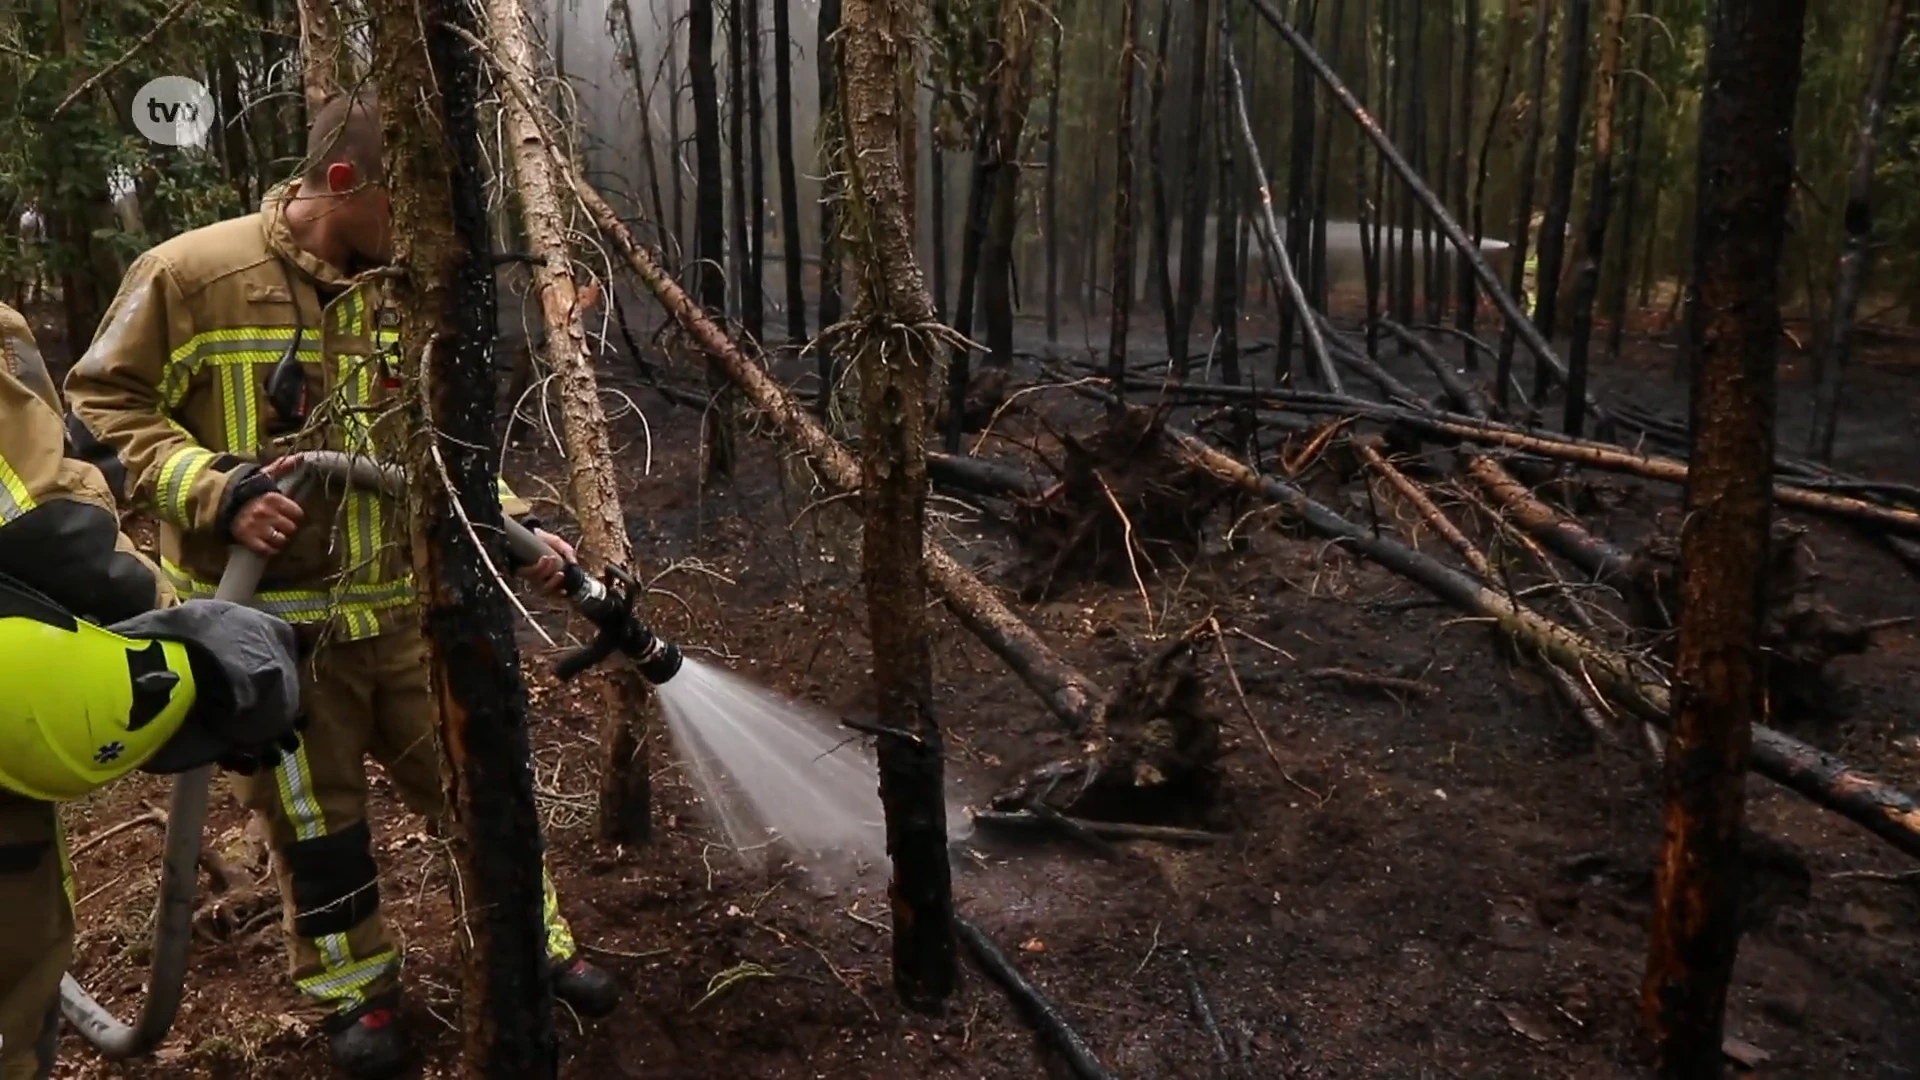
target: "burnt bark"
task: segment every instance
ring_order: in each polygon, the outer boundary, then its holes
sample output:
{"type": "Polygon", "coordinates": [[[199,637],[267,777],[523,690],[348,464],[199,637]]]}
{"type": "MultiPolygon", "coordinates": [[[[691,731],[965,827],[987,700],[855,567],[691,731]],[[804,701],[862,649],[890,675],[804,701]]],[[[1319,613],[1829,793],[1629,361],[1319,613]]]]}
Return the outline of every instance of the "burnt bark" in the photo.
{"type": "Polygon", "coordinates": [[[1043,224],[1045,255],[1045,286],[1044,313],[1047,339],[1050,344],[1059,340],[1059,279],[1060,223],[1057,204],[1058,186],[1058,148],[1061,132],[1060,89],[1063,28],[1056,23],[1052,37],[1050,81],[1048,96],[1048,135],[1045,161],[1046,175],[1043,193],[1043,224]]]}
{"type": "Polygon", "coordinates": [[[496,472],[495,380],[489,357],[496,310],[479,120],[481,77],[478,54],[460,34],[478,32],[476,8],[440,0],[373,0],[375,76],[383,100],[416,106],[384,110],[389,188],[393,195],[395,276],[385,286],[401,311],[401,371],[422,373],[406,395],[409,457],[412,558],[419,593],[448,799],[456,825],[451,846],[463,893],[462,1075],[475,1079],[556,1077],[558,1056],[543,920],[542,842],[529,755],[528,700],[520,672],[508,597],[484,563],[473,536],[485,537],[492,564],[506,564],[496,472]]]}
{"type": "Polygon", "coordinates": [[[1586,396],[1593,314],[1605,252],[1612,197],[1612,147],[1617,75],[1621,52],[1625,0],[1604,0],[1596,84],[1592,147],[1592,178],[1585,225],[1585,240],[1573,287],[1571,337],[1567,361],[1568,378],[1563,427],[1567,433],[1578,437],[1584,429],[1586,396]]]}
{"type": "MultiPolygon", "coordinates": [[[[1627,318],[1627,297],[1633,272],[1635,235],[1633,225],[1638,220],[1641,179],[1645,172],[1645,140],[1649,108],[1647,89],[1641,79],[1629,80],[1628,94],[1632,102],[1633,117],[1628,144],[1618,243],[1614,245],[1616,269],[1609,282],[1604,309],[1609,321],[1606,355],[1615,359],[1620,355],[1627,318]]],[[[1636,70],[1646,72],[1650,67],[1652,52],[1652,30],[1649,20],[1643,20],[1637,31],[1638,39],[1636,70]]],[[[1641,0],[1641,15],[1651,16],[1652,0],[1641,0]]],[[[1654,215],[1649,213],[1646,227],[1650,233],[1655,231],[1654,215]]]]}
{"type": "Polygon", "coordinates": [[[1133,206],[1135,105],[1134,96],[1138,0],[1122,0],[1122,41],[1119,53],[1119,92],[1116,146],[1118,157],[1115,181],[1108,374],[1119,409],[1124,405],[1129,324],[1134,290],[1133,269],[1135,211],[1133,206]]]}
{"type": "MultiPolygon", "coordinates": [[[[1208,77],[1209,44],[1212,34],[1209,0],[1193,0],[1189,25],[1191,37],[1189,57],[1188,116],[1182,142],[1193,147],[1187,157],[1180,241],[1180,282],[1173,313],[1174,329],[1170,331],[1172,370],[1183,380],[1191,369],[1190,340],[1196,311],[1201,298],[1205,269],[1204,241],[1210,188],[1204,150],[1209,132],[1208,119],[1210,98],[1208,77]]],[[[1227,218],[1221,217],[1219,228],[1227,228],[1227,218]]]]}
{"type": "Polygon", "coordinates": [[[926,621],[924,412],[935,346],[923,328],[934,320],[932,303],[914,256],[914,237],[900,155],[915,150],[904,129],[900,66],[915,30],[911,7],[899,0],[846,0],[841,58],[846,139],[841,157],[856,215],[848,239],[863,270],[856,317],[863,420],[861,487],[864,516],[862,559],[880,724],[896,733],[878,737],[880,788],[893,867],[893,982],[905,1005],[935,1012],[954,991],[958,976],[947,847],[941,739],[932,708],[932,654],[926,621]]]}
{"type": "MultiPolygon", "coordinates": [[[[1550,35],[1553,0],[1537,0],[1540,6],[1536,23],[1527,94],[1529,118],[1519,172],[1519,190],[1512,219],[1513,245],[1509,270],[1509,293],[1523,302],[1526,271],[1530,242],[1534,198],[1545,126],[1544,96],[1551,41],[1550,35]]],[[[1521,330],[1519,318],[1508,316],[1503,327],[1496,364],[1496,398],[1503,411],[1509,406],[1513,356],[1517,337],[1521,330]]]]}
{"type": "Polygon", "coordinates": [[[1170,226],[1167,201],[1166,168],[1163,159],[1163,119],[1168,51],[1172,28],[1172,0],[1162,0],[1153,61],[1148,73],[1149,93],[1144,141],[1147,153],[1149,273],[1150,284],[1161,307],[1163,327],[1169,338],[1169,353],[1174,349],[1171,337],[1174,327],[1174,294],[1170,264],[1170,226]]]}
{"type": "Polygon", "coordinates": [[[1039,21],[1035,12],[1028,10],[1026,0],[1003,0],[996,53],[997,73],[994,88],[991,202],[981,258],[983,302],[989,366],[1008,369],[1013,362],[1014,243],[1018,214],[1018,187],[1021,174],[1020,149],[1030,104],[1031,87],[1032,35],[1039,21]]]}
{"type": "MultiPolygon", "coordinates": [[[[561,199],[567,184],[555,173],[546,135],[527,102],[510,92],[503,105],[521,221],[530,250],[541,260],[531,266],[545,331],[545,355],[557,381],[569,490],[581,535],[580,551],[586,571],[596,574],[609,565],[634,571],[632,545],[626,529],[611,443],[569,251],[568,226],[561,199]]],[[[604,671],[604,706],[598,732],[598,837],[608,845],[644,843],[651,837],[649,765],[642,717],[653,699],[649,688],[628,659],[621,658],[604,671]]],[[[491,41],[501,63],[530,85],[538,56],[521,0],[489,0],[487,17],[491,41]]]]}
{"type": "MultiPolygon", "coordinates": [[[[1478,77],[1480,13],[1479,0],[1465,0],[1465,22],[1460,79],[1459,124],[1460,145],[1454,163],[1454,190],[1460,220],[1472,223],[1474,241],[1477,247],[1483,237],[1479,190],[1470,191],[1468,183],[1468,160],[1472,153],[1476,90],[1478,77]]],[[[1466,332],[1472,333],[1475,297],[1470,265],[1463,254],[1458,254],[1454,273],[1455,293],[1455,326],[1466,332]]],[[[1469,371],[1477,367],[1477,351],[1470,348],[1465,351],[1465,362],[1469,371]]],[[[1504,69],[1493,112],[1497,114],[1499,107],[1498,97],[1504,90],[1504,69]]],[[[1483,144],[1481,157],[1484,161],[1486,149],[1483,144]]]]}
{"type": "Polygon", "coordinates": [[[1900,49],[1908,34],[1908,0],[1888,0],[1874,65],[1862,107],[1843,217],[1845,234],[1836,268],[1832,310],[1822,349],[1816,351],[1815,400],[1806,453],[1823,463],[1832,459],[1836,434],[1841,388],[1861,292],[1872,251],[1872,184],[1879,127],[1900,49]]]}
{"type": "MultiPolygon", "coordinates": [[[[1549,341],[1556,334],[1559,284],[1566,252],[1567,226],[1570,218],[1580,144],[1587,78],[1587,56],[1592,0],[1567,0],[1559,82],[1556,144],[1545,215],[1540,236],[1533,323],[1549,341]]],[[[1536,366],[1534,387],[1536,400],[1543,398],[1552,384],[1548,371],[1536,366]]]]}
{"type": "MultiPolygon", "coordinates": [[[[1296,282],[1310,281],[1309,264],[1310,245],[1309,192],[1317,115],[1314,106],[1314,85],[1312,75],[1303,58],[1295,54],[1290,65],[1291,87],[1288,105],[1292,120],[1288,160],[1285,229],[1285,254],[1296,282]]],[[[1297,0],[1295,14],[1304,34],[1311,38],[1316,33],[1320,0],[1297,0]]],[[[1293,349],[1295,310],[1282,298],[1278,347],[1284,355],[1293,349]]],[[[1313,321],[1309,299],[1303,287],[1299,315],[1302,330],[1313,321]]]]}
{"type": "MultiPolygon", "coordinates": [[[[984,248],[997,166],[992,154],[992,121],[987,111],[983,109],[978,122],[962,246],[959,288],[953,314],[952,324],[962,342],[971,341],[984,248]]],[[[949,405],[947,426],[944,435],[944,447],[948,453],[958,452],[962,430],[961,423],[971,371],[971,349],[967,344],[955,343],[947,368],[949,405]]]]}
{"type": "MultiPolygon", "coordinates": [[[[1237,239],[1239,218],[1238,177],[1235,164],[1230,75],[1225,62],[1229,0],[1222,0],[1218,29],[1206,28],[1219,35],[1221,59],[1214,77],[1214,135],[1220,165],[1216,187],[1214,287],[1212,319],[1217,340],[1215,350],[1221,365],[1222,380],[1236,386],[1243,381],[1239,365],[1239,302],[1242,290],[1238,275],[1240,263],[1237,239]]],[[[1242,433],[1250,435],[1251,417],[1242,433]]]]}
{"type": "Polygon", "coordinates": [[[685,225],[685,201],[684,179],[687,171],[684,166],[680,100],[684,79],[679,59],[679,20],[675,14],[676,0],[666,0],[666,20],[670,30],[665,41],[665,60],[668,78],[667,113],[670,170],[672,175],[673,210],[672,215],[674,244],[671,250],[676,268],[683,266],[685,255],[689,248],[685,225]]]}
{"type": "MultiPolygon", "coordinates": [[[[653,214],[653,228],[656,236],[662,236],[662,248],[670,247],[665,238],[667,226],[664,199],[658,173],[650,94],[644,73],[632,6],[629,0],[616,0],[617,12],[609,7],[608,20],[612,25],[617,13],[619,22],[609,28],[621,33],[625,49],[626,63],[633,81],[636,95],[643,176],[650,195],[653,214]]],[[[672,239],[676,246],[679,238],[675,235],[672,239]]]]}
{"type": "Polygon", "coordinates": [[[1794,169],[1793,126],[1807,0],[1723,0],[1710,8],[1699,148],[1699,187],[1689,336],[1692,348],[1691,463],[1684,500],[1687,526],[1682,538],[1681,604],[1667,760],[1665,838],[1657,870],[1653,926],[1641,1002],[1641,1017],[1652,1046],[1655,1074],[1665,1080],[1719,1076],[1727,989],[1739,941],[1737,875],[1747,770],[1757,721],[1765,715],[1766,660],[1761,647],[1773,496],[1776,400],[1776,350],[1780,332],[1778,272],[1794,169]]]}
{"type": "Polygon", "coordinates": [[[789,338],[796,343],[807,340],[806,306],[797,173],[794,152],[792,89],[792,42],[789,0],[772,0],[775,91],[776,153],[781,202],[780,215],[787,300],[789,338]]]}
{"type": "MultiPolygon", "coordinates": [[[[717,316],[726,311],[724,182],[717,79],[714,64],[714,0],[689,0],[689,75],[694,108],[696,155],[696,292],[703,307],[717,316]]],[[[731,472],[733,452],[730,428],[719,402],[702,424],[702,483],[726,478],[731,472]]],[[[724,375],[710,364],[707,373],[708,389],[718,396],[726,387],[724,375]]]]}
{"type": "MultiPolygon", "coordinates": [[[[845,188],[829,152],[821,199],[820,325],[822,338],[817,345],[817,369],[822,391],[816,401],[820,417],[829,417],[838,371],[835,346],[827,331],[840,322],[842,310],[842,277],[839,208],[845,188]]],[[[838,58],[833,39],[841,24],[841,0],[821,0],[818,17],[816,51],[821,126],[830,133],[834,128],[828,119],[839,112],[838,58]]]]}
{"type": "Polygon", "coordinates": [[[757,343],[764,338],[765,282],[765,199],[763,66],[761,54],[760,0],[734,0],[737,8],[745,13],[744,30],[747,55],[745,74],[747,97],[746,133],[748,157],[749,241],[745,286],[742,293],[743,325],[750,339],[757,343]]]}

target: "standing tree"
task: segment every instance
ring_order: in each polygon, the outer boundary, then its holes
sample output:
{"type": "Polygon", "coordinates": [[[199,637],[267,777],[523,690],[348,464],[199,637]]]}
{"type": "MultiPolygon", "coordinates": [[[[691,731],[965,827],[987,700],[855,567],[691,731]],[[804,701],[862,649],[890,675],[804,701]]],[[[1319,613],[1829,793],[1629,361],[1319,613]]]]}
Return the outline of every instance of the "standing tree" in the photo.
{"type": "MultiPolygon", "coordinates": [[[[696,155],[696,224],[697,296],[709,315],[723,315],[726,307],[724,186],[717,81],[714,64],[714,0],[689,0],[689,47],[690,81],[694,104],[696,155]]],[[[701,469],[702,483],[723,479],[730,475],[733,453],[730,427],[725,409],[725,393],[728,383],[723,369],[710,359],[707,382],[716,402],[703,419],[701,469]]]]}
{"type": "MultiPolygon", "coordinates": [[[[1529,120],[1518,173],[1519,191],[1514,207],[1512,251],[1510,257],[1508,291],[1518,302],[1525,303],[1524,286],[1540,148],[1545,128],[1544,95],[1551,40],[1550,33],[1554,0],[1536,0],[1540,5],[1535,31],[1526,98],[1529,120]]],[[[1517,320],[1509,318],[1503,326],[1496,363],[1496,398],[1503,410],[1509,405],[1513,355],[1520,330],[1517,320]]]]}
{"type": "Polygon", "coordinates": [[[1112,277],[1108,370],[1116,411],[1125,407],[1128,332],[1134,287],[1133,254],[1135,250],[1133,192],[1134,97],[1138,0],[1122,0],[1122,41],[1119,53],[1119,96],[1116,144],[1118,156],[1114,202],[1112,277]]]}
{"type": "Polygon", "coordinates": [[[1871,197],[1878,133],[1893,72],[1908,31],[1908,0],[1888,0],[1875,60],[1859,121],[1844,213],[1845,236],[1835,273],[1833,308],[1823,347],[1816,353],[1816,398],[1807,452],[1824,462],[1831,460],[1835,442],[1842,378],[1850,349],[1852,332],[1871,249],[1872,228],[1871,197]]]}
{"type": "Polygon", "coordinates": [[[1593,313],[1605,254],[1609,214],[1612,202],[1612,156],[1616,77],[1621,53],[1624,0],[1604,0],[1593,129],[1592,180],[1586,217],[1585,240],[1573,288],[1571,333],[1564,429],[1576,438],[1583,433],[1593,313]]]}
{"type": "Polygon", "coordinates": [[[798,188],[794,146],[792,92],[792,41],[789,0],[773,0],[776,135],[781,204],[780,217],[788,311],[789,338],[796,343],[807,340],[803,256],[801,240],[798,188]]]}
{"type": "Polygon", "coordinates": [[[910,0],[845,0],[839,43],[844,143],[838,158],[846,177],[847,244],[859,283],[850,341],[859,364],[862,406],[861,492],[864,509],[862,560],[880,725],[878,756],[889,852],[893,861],[894,986],[908,1007],[934,1011],[953,993],[958,976],[946,827],[942,744],[932,709],[932,653],[926,620],[925,507],[927,491],[924,412],[936,351],[933,304],[914,254],[914,235],[901,156],[915,151],[910,136],[911,45],[917,29],[910,0]]]}
{"type": "Polygon", "coordinates": [[[506,1080],[557,1076],[558,1057],[543,919],[542,842],[529,755],[528,708],[505,587],[485,566],[505,564],[496,470],[495,381],[489,357],[495,317],[494,279],[481,147],[479,56],[461,35],[476,30],[477,11],[462,0],[372,0],[376,79],[382,100],[398,104],[383,110],[394,218],[393,274],[387,286],[402,312],[400,337],[407,407],[413,568],[417,578],[451,808],[458,826],[451,848],[461,890],[463,921],[463,1077],[506,1080]]]}
{"type": "Polygon", "coordinates": [[[1717,0],[1710,6],[1707,68],[1701,107],[1694,265],[1688,334],[1692,358],[1690,467],[1687,474],[1673,703],[1665,770],[1667,809],[1641,1010],[1661,1080],[1698,1080],[1720,1076],[1726,992],[1738,945],[1739,841],[1752,727],[1765,714],[1767,681],[1761,636],[1766,596],[1775,445],[1777,348],[1781,335],[1778,277],[1794,166],[1793,124],[1800,77],[1806,0],[1717,0]]]}
{"type": "MultiPolygon", "coordinates": [[[[1533,321],[1543,337],[1551,341],[1556,331],[1558,294],[1565,254],[1578,159],[1587,77],[1586,61],[1592,0],[1568,0],[1561,60],[1556,146],[1545,214],[1540,237],[1533,321]]],[[[1535,397],[1544,398],[1553,378],[1544,365],[1535,364],[1535,397]]]]}

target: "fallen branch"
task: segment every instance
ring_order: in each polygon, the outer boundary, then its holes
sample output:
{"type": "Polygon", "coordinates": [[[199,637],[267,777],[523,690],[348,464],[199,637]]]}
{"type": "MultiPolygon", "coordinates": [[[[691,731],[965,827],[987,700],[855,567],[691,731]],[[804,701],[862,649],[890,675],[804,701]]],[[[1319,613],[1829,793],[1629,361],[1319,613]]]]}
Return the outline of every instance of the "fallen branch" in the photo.
{"type": "Polygon", "coordinates": [[[1046,997],[1014,967],[1012,963],[984,933],[967,919],[955,916],[955,932],[982,970],[997,982],[1013,1001],[1021,1014],[1061,1056],[1080,1080],[1116,1080],[1097,1060],[1081,1037],[1046,997]]]}
{"type": "MultiPolygon", "coordinates": [[[[1166,843],[1212,844],[1224,838],[1223,834],[1202,830],[1119,822],[1112,822],[1058,815],[1088,834],[1107,840],[1142,840],[1166,843]]],[[[1004,811],[982,810],[973,812],[972,818],[976,825],[1016,832],[1048,831],[1054,827],[1044,816],[1038,816],[1028,811],[1004,811]]]]}

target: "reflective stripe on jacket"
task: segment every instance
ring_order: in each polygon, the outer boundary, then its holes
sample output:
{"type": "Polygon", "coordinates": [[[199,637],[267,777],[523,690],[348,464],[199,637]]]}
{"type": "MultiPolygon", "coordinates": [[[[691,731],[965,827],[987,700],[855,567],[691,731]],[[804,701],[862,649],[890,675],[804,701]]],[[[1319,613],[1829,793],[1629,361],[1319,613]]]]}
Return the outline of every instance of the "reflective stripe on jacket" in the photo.
{"type": "MultiPolygon", "coordinates": [[[[269,192],[260,212],[183,233],[143,253],[126,275],[91,347],[70,372],[65,386],[75,414],[127,465],[129,497],[161,518],[161,566],[183,597],[212,596],[232,541],[224,531],[227,491],[260,465],[297,450],[332,448],[393,460],[400,448],[392,359],[398,348],[397,312],[384,305],[376,282],[355,280],[296,246],[282,214],[294,182],[269,192]],[[307,378],[309,421],[299,432],[278,435],[265,389],[270,372],[296,343],[307,378]]],[[[269,566],[254,604],[293,623],[321,624],[351,640],[385,633],[408,616],[414,602],[404,508],[397,500],[371,492],[330,488],[305,497],[303,526],[269,566]]],[[[501,484],[504,509],[517,517],[528,509],[501,484]]]]}
{"type": "Polygon", "coordinates": [[[12,308],[0,304],[0,571],[50,598],[74,614],[105,625],[175,603],[175,594],[155,568],[120,530],[117,509],[106,481],[97,468],[68,455],[59,399],[26,320],[12,308]]]}

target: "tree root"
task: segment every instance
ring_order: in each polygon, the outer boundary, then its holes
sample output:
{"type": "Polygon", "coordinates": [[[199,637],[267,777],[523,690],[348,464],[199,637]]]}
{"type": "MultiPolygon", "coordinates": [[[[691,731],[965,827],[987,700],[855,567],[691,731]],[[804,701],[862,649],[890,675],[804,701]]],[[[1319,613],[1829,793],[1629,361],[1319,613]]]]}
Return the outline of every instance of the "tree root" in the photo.
{"type": "Polygon", "coordinates": [[[1023,975],[985,933],[967,919],[957,916],[954,921],[957,936],[981,969],[998,984],[1013,1002],[1021,1015],[1065,1062],[1079,1080],[1116,1080],[1094,1056],[1084,1040],[1049,999],[1023,975]]]}

